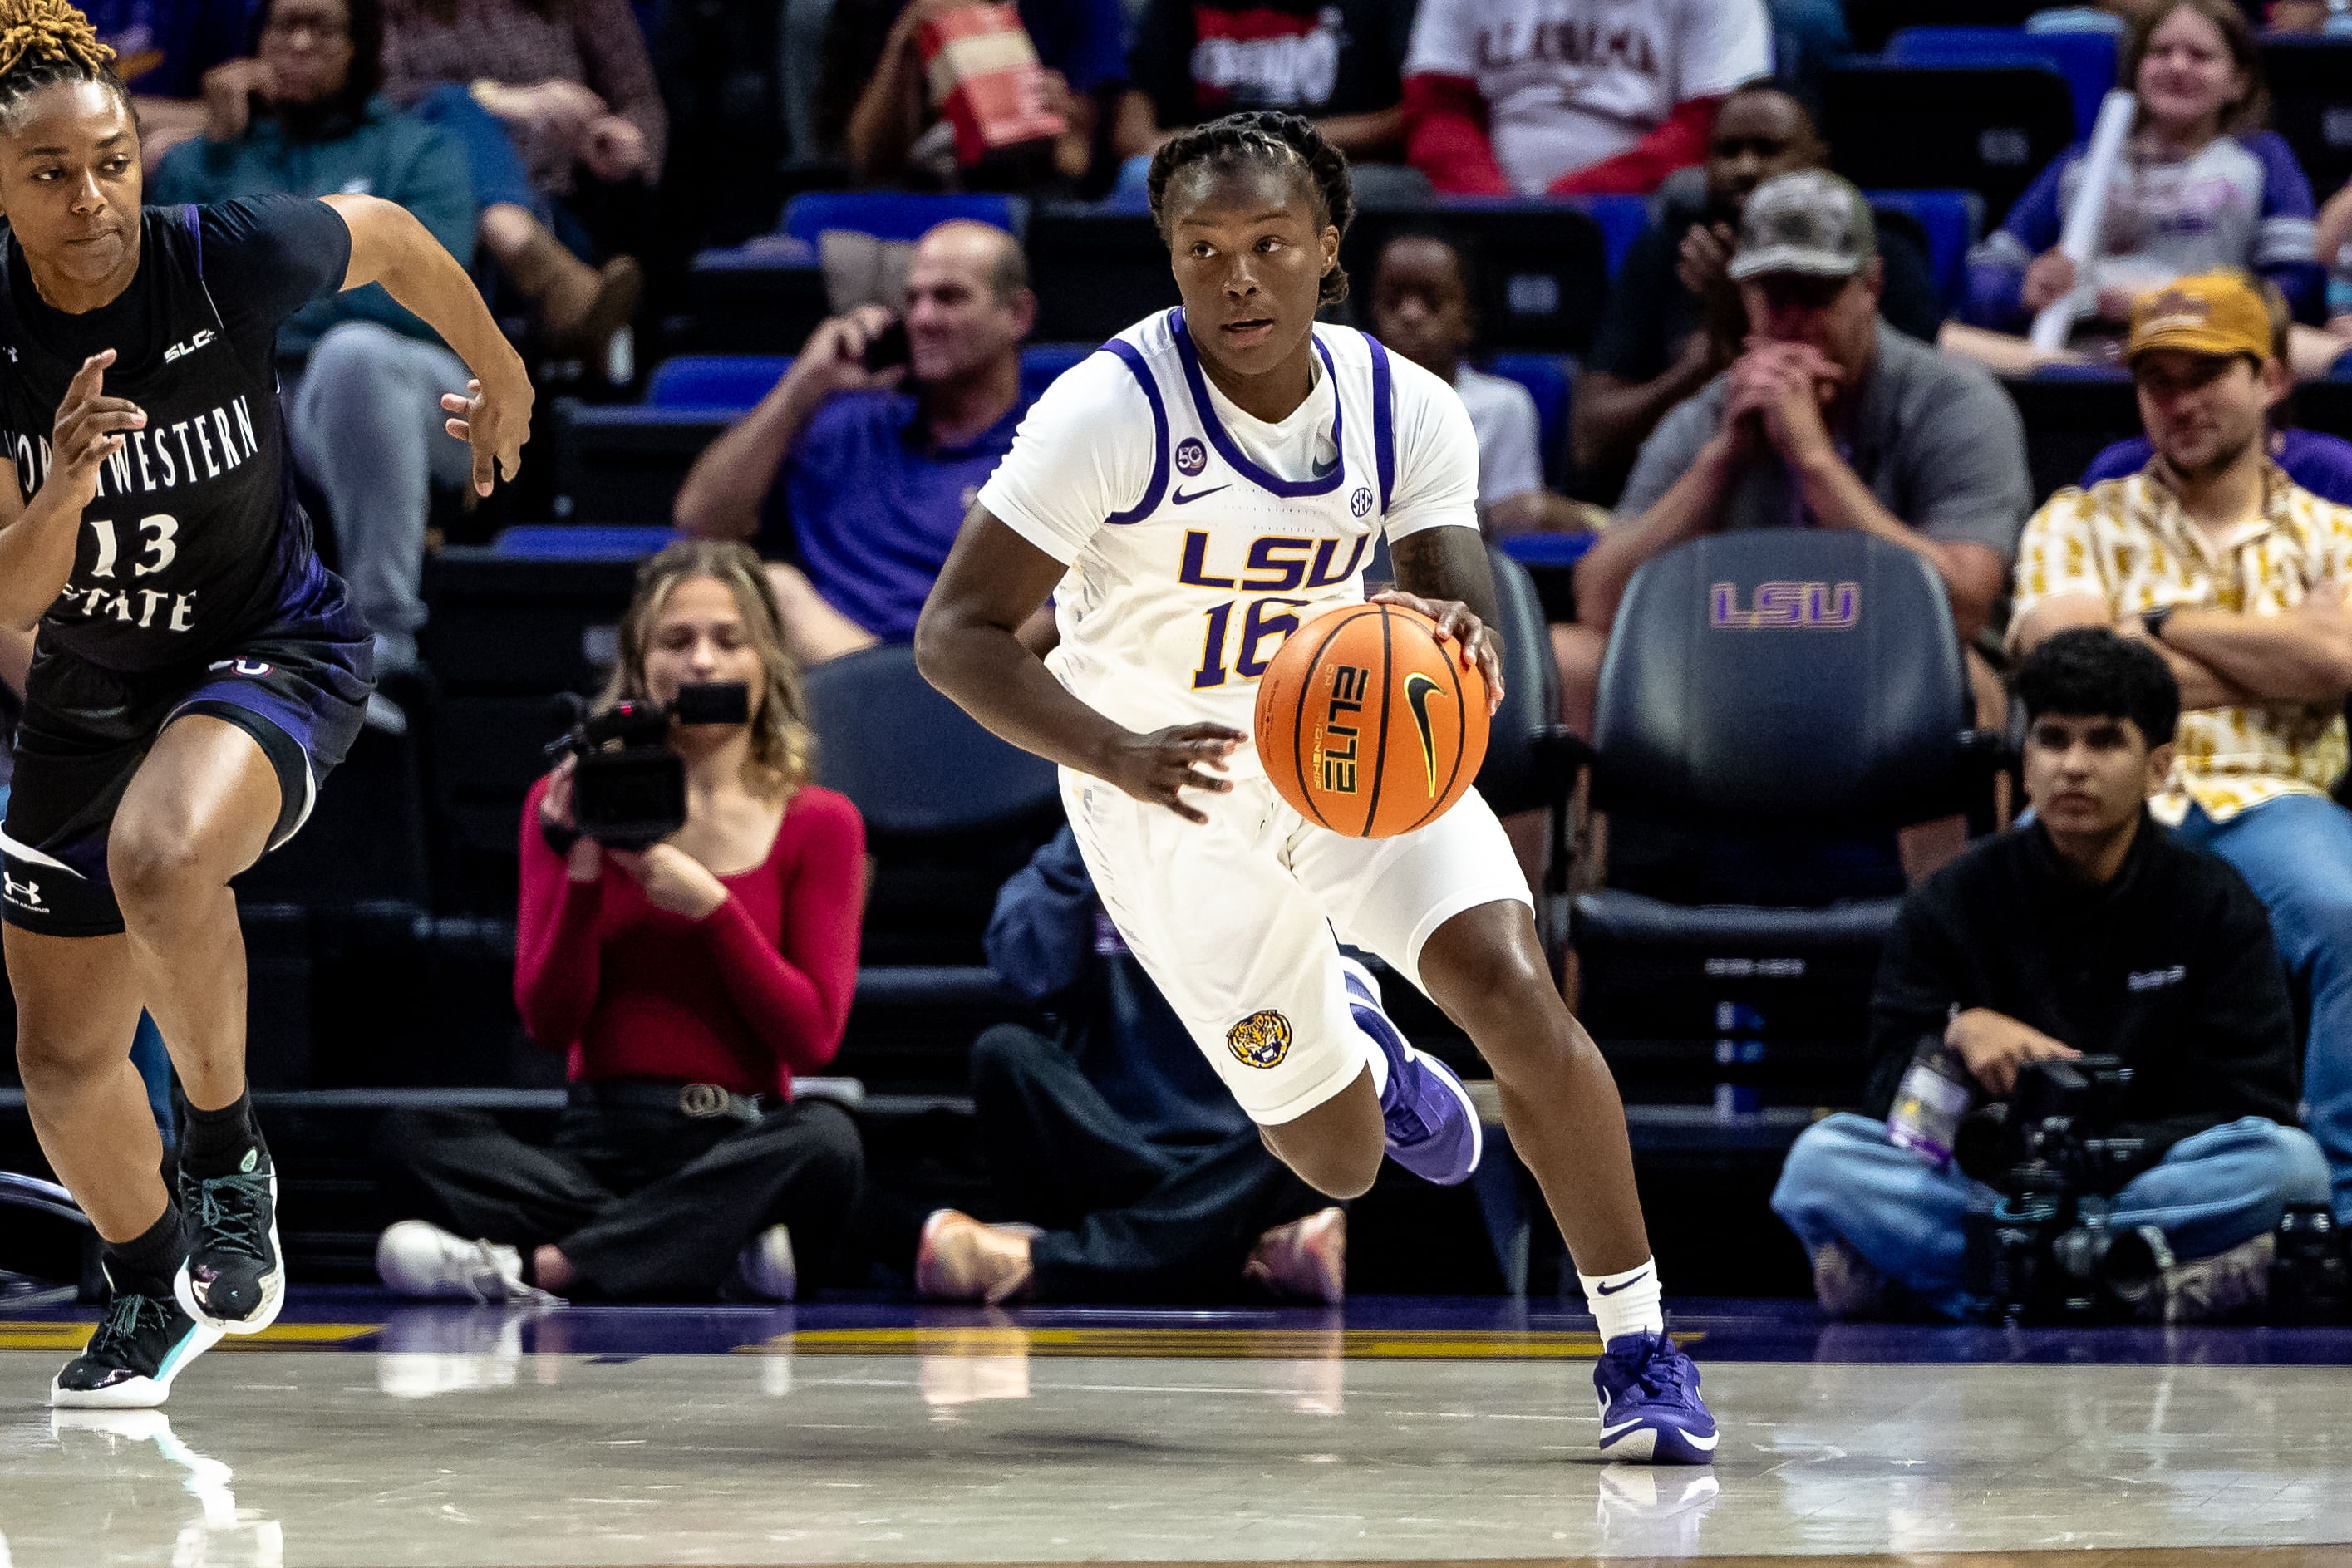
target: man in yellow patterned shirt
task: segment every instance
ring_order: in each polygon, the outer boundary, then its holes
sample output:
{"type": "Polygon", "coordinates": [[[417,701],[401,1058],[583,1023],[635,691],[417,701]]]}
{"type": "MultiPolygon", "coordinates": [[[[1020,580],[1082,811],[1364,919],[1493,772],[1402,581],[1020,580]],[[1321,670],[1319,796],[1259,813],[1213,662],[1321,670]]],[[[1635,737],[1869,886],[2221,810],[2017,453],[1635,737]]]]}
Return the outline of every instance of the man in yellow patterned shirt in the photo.
{"type": "Polygon", "coordinates": [[[2021,651],[2070,626],[2103,625],[2151,644],[2170,664],[2183,693],[2176,762],[2150,810],[2181,837],[2233,863],[2267,907],[2281,956],[2312,998],[2304,1088],[2308,1124],[2330,1160],[2336,1219],[2352,1222],[2352,817],[2328,797],[2347,767],[2346,693],[2352,688],[2352,512],[2296,487],[2264,455],[2265,413],[2287,391],[2261,299],[2242,274],[2218,273],[2183,278],[2137,301],[2127,347],[2144,425],[2157,455],[2142,473],[2055,495],[2027,526],[2017,563],[2011,643],[2021,651]]]}

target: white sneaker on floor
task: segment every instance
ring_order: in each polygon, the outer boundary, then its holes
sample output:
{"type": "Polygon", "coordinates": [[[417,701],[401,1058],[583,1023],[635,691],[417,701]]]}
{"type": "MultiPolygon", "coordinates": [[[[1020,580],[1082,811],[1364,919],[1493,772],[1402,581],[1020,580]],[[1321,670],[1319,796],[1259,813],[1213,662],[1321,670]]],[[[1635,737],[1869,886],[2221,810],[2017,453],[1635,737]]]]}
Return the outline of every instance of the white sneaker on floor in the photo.
{"type": "Polygon", "coordinates": [[[797,1266],[788,1228],[780,1224],[769,1227],[740,1249],[737,1260],[738,1280],[746,1291],[756,1298],[775,1302],[793,1302],[797,1294],[797,1266]]]}
{"type": "Polygon", "coordinates": [[[479,1240],[467,1240],[424,1220],[400,1220],[382,1233],[375,1253],[377,1273],[385,1286],[400,1295],[426,1300],[469,1300],[484,1303],[556,1299],[523,1281],[520,1254],[517,1248],[479,1240]]]}

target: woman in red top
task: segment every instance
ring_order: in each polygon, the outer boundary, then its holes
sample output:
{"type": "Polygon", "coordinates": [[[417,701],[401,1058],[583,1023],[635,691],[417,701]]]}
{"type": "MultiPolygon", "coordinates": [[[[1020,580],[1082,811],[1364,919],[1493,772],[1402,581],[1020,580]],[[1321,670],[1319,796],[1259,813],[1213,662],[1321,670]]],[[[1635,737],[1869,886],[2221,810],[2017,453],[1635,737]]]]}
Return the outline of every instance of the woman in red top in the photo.
{"type": "Polygon", "coordinates": [[[792,1300],[799,1260],[820,1268],[841,1235],[862,1178],[862,1152],[853,1123],[836,1105],[792,1098],[793,1074],[821,1071],[839,1047],[855,984],[865,869],[863,823],[845,798],[809,783],[811,744],[797,674],[782,645],[777,610],[759,559],[742,544],[692,540],[647,560],[620,631],[621,660],[602,705],[641,699],[667,705],[688,683],[743,683],[751,694],[747,725],[672,725],[670,745],[687,765],[688,816],[681,831],[642,852],[604,849],[572,824],[570,760],[533,788],[522,827],[516,996],[527,1030],[544,1047],[568,1051],[572,1088],[552,1148],[527,1146],[478,1112],[394,1112],[380,1136],[380,1152],[430,1218],[395,1223],[379,1242],[378,1270],[401,1293],[499,1300],[541,1291],[640,1298],[738,1293],[792,1300]]]}

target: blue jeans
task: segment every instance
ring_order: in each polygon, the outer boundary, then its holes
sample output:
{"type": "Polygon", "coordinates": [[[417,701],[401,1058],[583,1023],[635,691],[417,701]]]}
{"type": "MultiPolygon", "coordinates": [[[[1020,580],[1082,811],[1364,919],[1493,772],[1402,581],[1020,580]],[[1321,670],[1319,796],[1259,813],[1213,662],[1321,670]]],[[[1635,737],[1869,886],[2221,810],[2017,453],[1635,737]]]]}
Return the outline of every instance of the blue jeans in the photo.
{"type": "MultiPolygon", "coordinates": [[[[1773,1209],[1803,1242],[1809,1255],[1833,1239],[1843,1242],[1879,1273],[1948,1319],[1965,1320],[1988,1303],[1969,1288],[1964,1263],[1969,1215],[1989,1212],[1999,1195],[1950,1165],[1937,1169],[1886,1142],[1883,1122],[1842,1113],[1810,1127],[1793,1145],[1771,1200],[1773,1209]]],[[[2114,1196],[2110,1224],[2118,1228],[2155,1224],[2181,1260],[2211,1256],[2275,1228],[2286,1206],[2327,1201],[2328,1165],[2308,1134],[2250,1116],[2188,1137],[2114,1196]]]]}
{"type": "Polygon", "coordinates": [[[2176,833],[2182,841],[2226,859],[2246,880],[2268,912],[2277,947],[2292,977],[2308,991],[2310,1012],[2304,1079],[2305,1122],[2328,1159],[2334,1178],[2333,1209],[2339,1223],[2352,1223],[2352,815],[2330,800],[2288,795],[2242,812],[2226,823],[2217,823],[2194,806],[2176,833]]]}

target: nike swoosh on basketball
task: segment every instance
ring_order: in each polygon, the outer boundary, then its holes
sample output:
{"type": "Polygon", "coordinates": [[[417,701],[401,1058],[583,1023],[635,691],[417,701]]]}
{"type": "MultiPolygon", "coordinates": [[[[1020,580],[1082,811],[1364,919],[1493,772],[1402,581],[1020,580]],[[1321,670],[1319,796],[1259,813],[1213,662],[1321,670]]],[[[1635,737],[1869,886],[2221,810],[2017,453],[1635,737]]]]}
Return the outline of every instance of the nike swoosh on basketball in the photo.
{"type": "Polygon", "coordinates": [[[1596,1284],[1595,1289],[1600,1295],[1612,1295],[1641,1282],[1646,1276],[1646,1270],[1643,1273],[1613,1288],[1606,1284],[1596,1284]]]}
{"type": "Polygon", "coordinates": [[[1443,690],[1438,683],[1425,674],[1415,673],[1407,676],[1405,695],[1414,718],[1424,754],[1425,772],[1429,794],[1435,795],[1433,735],[1427,707],[1429,693],[1443,690]]]}
{"type": "Polygon", "coordinates": [[[1182,506],[1216,493],[1230,486],[1229,483],[1186,494],[1180,485],[1172,494],[1171,500],[1173,505],[1182,506]]]}

